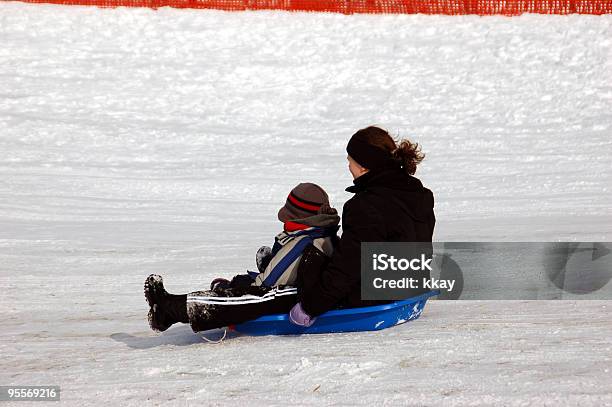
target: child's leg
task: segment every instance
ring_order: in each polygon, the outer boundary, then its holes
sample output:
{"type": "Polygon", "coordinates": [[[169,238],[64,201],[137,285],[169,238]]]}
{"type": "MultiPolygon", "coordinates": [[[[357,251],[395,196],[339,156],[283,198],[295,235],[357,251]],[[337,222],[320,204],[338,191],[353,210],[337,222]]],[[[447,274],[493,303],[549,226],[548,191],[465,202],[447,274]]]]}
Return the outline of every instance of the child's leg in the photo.
{"type": "Polygon", "coordinates": [[[288,313],[297,300],[297,288],[279,288],[250,287],[237,289],[233,288],[211,291],[200,291],[187,294],[187,312],[191,326],[194,332],[202,331],[242,323],[264,315],[280,313],[288,313]]]}

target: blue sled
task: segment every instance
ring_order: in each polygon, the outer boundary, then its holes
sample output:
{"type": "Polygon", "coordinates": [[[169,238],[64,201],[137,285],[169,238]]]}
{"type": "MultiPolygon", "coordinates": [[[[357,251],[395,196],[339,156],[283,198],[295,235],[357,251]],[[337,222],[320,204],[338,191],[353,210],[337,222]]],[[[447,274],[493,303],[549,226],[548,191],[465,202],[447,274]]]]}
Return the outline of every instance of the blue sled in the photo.
{"type": "Polygon", "coordinates": [[[432,291],[418,296],[387,304],[375,306],[356,308],[333,310],[320,315],[312,326],[307,328],[298,326],[291,323],[288,318],[288,314],[280,314],[268,315],[231,327],[236,331],[244,334],[256,336],[269,335],[291,335],[333,333],[380,330],[420,318],[428,298],[438,295],[440,291],[432,291]]]}

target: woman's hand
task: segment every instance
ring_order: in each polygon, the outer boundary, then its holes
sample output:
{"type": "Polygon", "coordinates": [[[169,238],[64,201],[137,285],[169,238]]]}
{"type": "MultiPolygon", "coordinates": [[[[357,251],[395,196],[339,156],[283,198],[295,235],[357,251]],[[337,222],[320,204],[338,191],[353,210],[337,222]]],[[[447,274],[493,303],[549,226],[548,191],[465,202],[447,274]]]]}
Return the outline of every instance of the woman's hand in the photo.
{"type": "Polygon", "coordinates": [[[309,327],[316,321],[316,317],[311,317],[302,309],[301,303],[297,303],[289,312],[289,318],[290,322],[296,325],[304,327],[309,327]]]}

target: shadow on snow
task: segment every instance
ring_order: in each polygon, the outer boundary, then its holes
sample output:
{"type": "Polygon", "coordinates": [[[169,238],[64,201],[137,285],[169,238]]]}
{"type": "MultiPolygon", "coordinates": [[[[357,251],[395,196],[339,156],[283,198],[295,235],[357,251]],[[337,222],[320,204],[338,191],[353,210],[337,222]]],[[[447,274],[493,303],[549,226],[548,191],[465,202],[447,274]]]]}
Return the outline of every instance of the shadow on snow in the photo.
{"type": "MultiPolygon", "coordinates": [[[[203,344],[214,343],[221,340],[224,335],[224,330],[220,329],[212,330],[199,333],[194,333],[189,326],[182,326],[169,329],[160,335],[139,337],[123,332],[110,335],[111,339],[125,344],[132,349],[148,349],[166,345],[181,346],[186,346],[198,344],[203,344]],[[210,343],[204,337],[211,341],[210,343]]],[[[224,339],[231,339],[240,336],[239,333],[228,331],[224,339]]]]}

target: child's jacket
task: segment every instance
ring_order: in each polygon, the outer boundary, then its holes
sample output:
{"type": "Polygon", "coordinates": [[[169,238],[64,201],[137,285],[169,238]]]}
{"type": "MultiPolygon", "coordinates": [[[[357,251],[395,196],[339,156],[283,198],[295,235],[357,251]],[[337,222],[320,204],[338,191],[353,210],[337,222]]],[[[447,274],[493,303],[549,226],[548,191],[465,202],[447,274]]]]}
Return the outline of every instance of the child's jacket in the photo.
{"type": "Polygon", "coordinates": [[[251,273],[255,280],[252,285],[270,287],[282,285],[295,285],[297,278],[297,270],[304,249],[311,244],[328,256],[332,255],[338,229],[339,217],[335,214],[320,214],[307,218],[294,220],[285,224],[285,230],[275,237],[275,242],[269,255],[269,262],[261,273],[251,273]]]}

